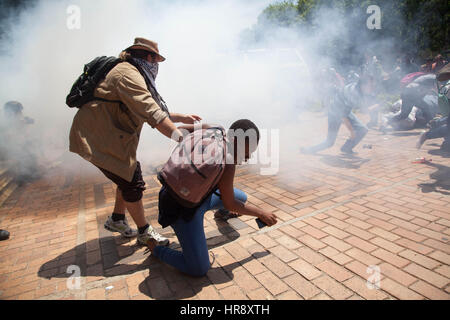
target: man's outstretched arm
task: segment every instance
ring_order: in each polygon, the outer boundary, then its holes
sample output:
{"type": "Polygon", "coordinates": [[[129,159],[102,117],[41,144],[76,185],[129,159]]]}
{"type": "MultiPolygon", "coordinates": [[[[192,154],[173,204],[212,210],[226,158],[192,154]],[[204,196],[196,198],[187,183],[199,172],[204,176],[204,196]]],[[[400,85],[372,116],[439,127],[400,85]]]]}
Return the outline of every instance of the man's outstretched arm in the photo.
{"type": "Polygon", "coordinates": [[[269,226],[271,226],[277,223],[277,216],[273,213],[265,211],[247,203],[241,202],[235,199],[234,194],[234,189],[233,184],[235,172],[235,165],[226,165],[225,170],[221,179],[218,185],[220,191],[221,199],[223,203],[225,208],[230,211],[243,215],[247,215],[257,217],[259,218],[269,226]]]}
{"type": "Polygon", "coordinates": [[[168,117],[167,117],[157,125],[155,127],[160,133],[169,138],[177,142],[181,142],[183,138],[183,134],[182,133],[168,117]]]}

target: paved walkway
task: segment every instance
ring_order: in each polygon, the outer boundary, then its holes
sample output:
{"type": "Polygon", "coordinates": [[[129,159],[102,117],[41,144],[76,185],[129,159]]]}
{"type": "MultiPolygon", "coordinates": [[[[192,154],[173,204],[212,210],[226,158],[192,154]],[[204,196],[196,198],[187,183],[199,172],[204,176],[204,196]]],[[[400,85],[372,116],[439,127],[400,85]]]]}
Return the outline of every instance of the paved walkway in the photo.
{"type": "MultiPolygon", "coordinates": [[[[450,299],[450,156],[437,151],[440,140],[428,143],[420,153],[414,149],[418,131],[394,135],[371,131],[363,144],[373,144],[373,149],[358,148],[359,156],[351,158],[339,156],[338,148],[344,140],[341,136],[335,148],[315,156],[298,155],[289,163],[285,163],[277,176],[259,176],[256,168],[247,166],[239,169],[236,179],[237,186],[247,192],[250,202],[278,214],[279,222],[275,227],[259,230],[253,218],[232,219],[226,223],[214,220],[212,212],[206,215],[205,226],[213,267],[204,278],[192,278],[184,275],[144,253],[144,248],[137,246],[135,240],[126,240],[103,229],[103,223],[113,209],[114,185],[79,159],[71,165],[76,173],[68,173],[58,166],[48,179],[29,184],[16,190],[0,209],[0,226],[11,231],[11,239],[0,242],[0,299],[450,299]],[[78,283],[73,279],[71,265],[77,265],[81,273],[79,289],[72,288],[78,283]],[[378,289],[368,289],[367,280],[376,281],[378,276],[370,270],[380,271],[378,289]],[[413,159],[424,156],[433,160],[428,164],[412,164],[413,159]]],[[[160,186],[153,174],[144,172],[147,185],[144,200],[147,216],[157,227],[157,196],[160,186]]],[[[172,246],[178,247],[172,229],[159,230],[173,241],[172,246]]]]}

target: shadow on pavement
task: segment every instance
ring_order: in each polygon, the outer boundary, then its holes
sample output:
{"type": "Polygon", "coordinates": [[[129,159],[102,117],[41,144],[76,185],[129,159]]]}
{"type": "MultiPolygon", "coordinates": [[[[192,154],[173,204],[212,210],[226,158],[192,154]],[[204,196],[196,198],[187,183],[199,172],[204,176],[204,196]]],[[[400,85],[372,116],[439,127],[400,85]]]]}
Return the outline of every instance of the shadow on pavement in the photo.
{"type": "MultiPolygon", "coordinates": [[[[43,264],[38,271],[38,276],[46,279],[57,278],[68,278],[73,276],[73,271],[68,272],[69,266],[78,266],[80,269],[80,277],[109,277],[132,274],[150,267],[150,270],[154,267],[162,264],[160,260],[149,254],[144,246],[138,244],[135,238],[130,239],[117,235],[91,240],[75,247],[59,255],[55,258],[43,264]]],[[[215,237],[207,239],[208,249],[212,249],[233,241],[241,235],[229,226],[226,230],[224,229],[228,224],[224,221],[218,229],[221,237],[215,237]]],[[[176,250],[180,248],[178,242],[172,242],[169,247],[176,250]]]]}
{"type": "Polygon", "coordinates": [[[330,166],[339,168],[343,168],[358,169],[365,163],[369,162],[370,160],[371,159],[366,159],[353,155],[322,155],[320,161],[330,166]]]}
{"type": "Polygon", "coordinates": [[[415,132],[401,131],[399,132],[389,132],[389,135],[394,136],[402,137],[413,136],[418,136],[422,133],[421,132],[413,131],[415,132]]]}
{"type": "Polygon", "coordinates": [[[102,276],[107,277],[130,274],[148,267],[157,259],[149,255],[144,253],[145,248],[137,243],[136,239],[127,239],[120,236],[115,237],[107,237],[91,240],[75,247],[61,254],[55,258],[43,264],[38,271],[38,276],[46,279],[57,278],[67,278],[73,275],[67,272],[69,266],[74,265],[80,267],[80,277],[95,276],[102,276]],[[145,259],[143,263],[136,263],[141,260],[145,259]],[[131,241],[135,243],[130,245],[131,241]]]}
{"type": "MultiPolygon", "coordinates": [[[[181,299],[193,297],[205,287],[212,284],[216,285],[226,283],[233,280],[233,270],[249,261],[269,255],[268,251],[254,253],[249,257],[222,267],[218,267],[213,253],[209,252],[213,258],[211,262],[212,267],[204,277],[194,277],[184,274],[154,257],[144,253],[146,248],[136,243],[136,239],[129,239],[119,236],[113,237],[107,237],[91,240],[75,247],[61,254],[57,257],[43,264],[38,271],[38,276],[44,278],[68,278],[75,275],[72,271],[68,272],[70,266],[76,265],[80,268],[80,277],[110,277],[122,275],[130,275],[142,270],[149,269],[149,276],[137,286],[140,292],[153,299],[181,299]]],[[[241,235],[236,231],[230,232],[226,227],[229,222],[217,221],[218,230],[224,238],[220,243],[210,243],[208,238],[208,248],[211,249],[232,241],[241,235]]],[[[178,243],[173,243],[169,246],[174,249],[180,248],[178,243]]]]}
{"type": "Polygon", "coordinates": [[[430,178],[436,181],[432,183],[422,183],[418,185],[421,189],[423,193],[437,192],[446,195],[450,195],[450,168],[446,166],[434,163],[427,163],[428,166],[433,167],[438,170],[430,174],[430,178]]]}
{"type": "Polygon", "coordinates": [[[222,267],[212,267],[208,272],[206,276],[200,277],[194,277],[183,274],[179,271],[171,267],[164,265],[165,278],[174,279],[181,279],[185,280],[182,282],[175,280],[167,285],[172,288],[170,289],[162,282],[161,277],[154,277],[150,274],[144,281],[139,284],[139,291],[143,294],[153,299],[163,300],[176,299],[186,299],[194,297],[198,293],[205,287],[212,285],[210,284],[217,285],[227,283],[233,280],[234,276],[232,271],[242,265],[256,258],[260,258],[271,254],[267,251],[253,253],[253,255],[249,257],[222,267]],[[184,286],[179,285],[184,282],[184,286]]]}
{"type": "MultiPolygon", "coordinates": [[[[450,152],[448,151],[444,151],[440,149],[434,149],[436,150],[432,150],[428,151],[429,154],[443,157],[444,158],[450,158],[450,152]]],[[[439,147],[440,147],[440,145],[436,145],[439,147]]]]}

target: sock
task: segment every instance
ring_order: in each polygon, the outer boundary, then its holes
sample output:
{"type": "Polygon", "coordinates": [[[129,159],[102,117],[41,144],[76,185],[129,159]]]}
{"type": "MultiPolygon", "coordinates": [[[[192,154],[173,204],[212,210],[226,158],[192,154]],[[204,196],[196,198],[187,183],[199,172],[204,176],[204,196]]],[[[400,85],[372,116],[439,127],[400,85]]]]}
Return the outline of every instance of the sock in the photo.
{"type": "Polygon", "coordinates": [[[145,226],[138,228],[138,230],[139,234],[143,234],[147,229],[148,227],[149,229],[149,224],[146,224],[145,226]]]}
{"type": "Polygon", "coordinates": [[[120,221],[121,220],[125,220],[125,214],[123,214],[113,213],[111,217],[114,222],[120,221]]]}

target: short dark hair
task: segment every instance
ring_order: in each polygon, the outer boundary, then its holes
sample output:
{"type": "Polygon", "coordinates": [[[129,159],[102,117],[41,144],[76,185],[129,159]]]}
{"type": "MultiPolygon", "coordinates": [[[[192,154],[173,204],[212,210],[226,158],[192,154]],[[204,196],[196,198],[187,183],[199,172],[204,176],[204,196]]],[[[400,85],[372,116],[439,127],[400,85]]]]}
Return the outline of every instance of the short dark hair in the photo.
{"type": "Polygon", "coordinates": [[[235,121],[230,127],[230,129],[235,131],[236,130],[242,129],[244,132],[244,134],[247,130],[251,130],[251,129],[255,130],[257,137],[257,141],[259,144],[260,135],[259,130],[255,124],[251,121],[247,119],[242,119],[235,121]]]}

